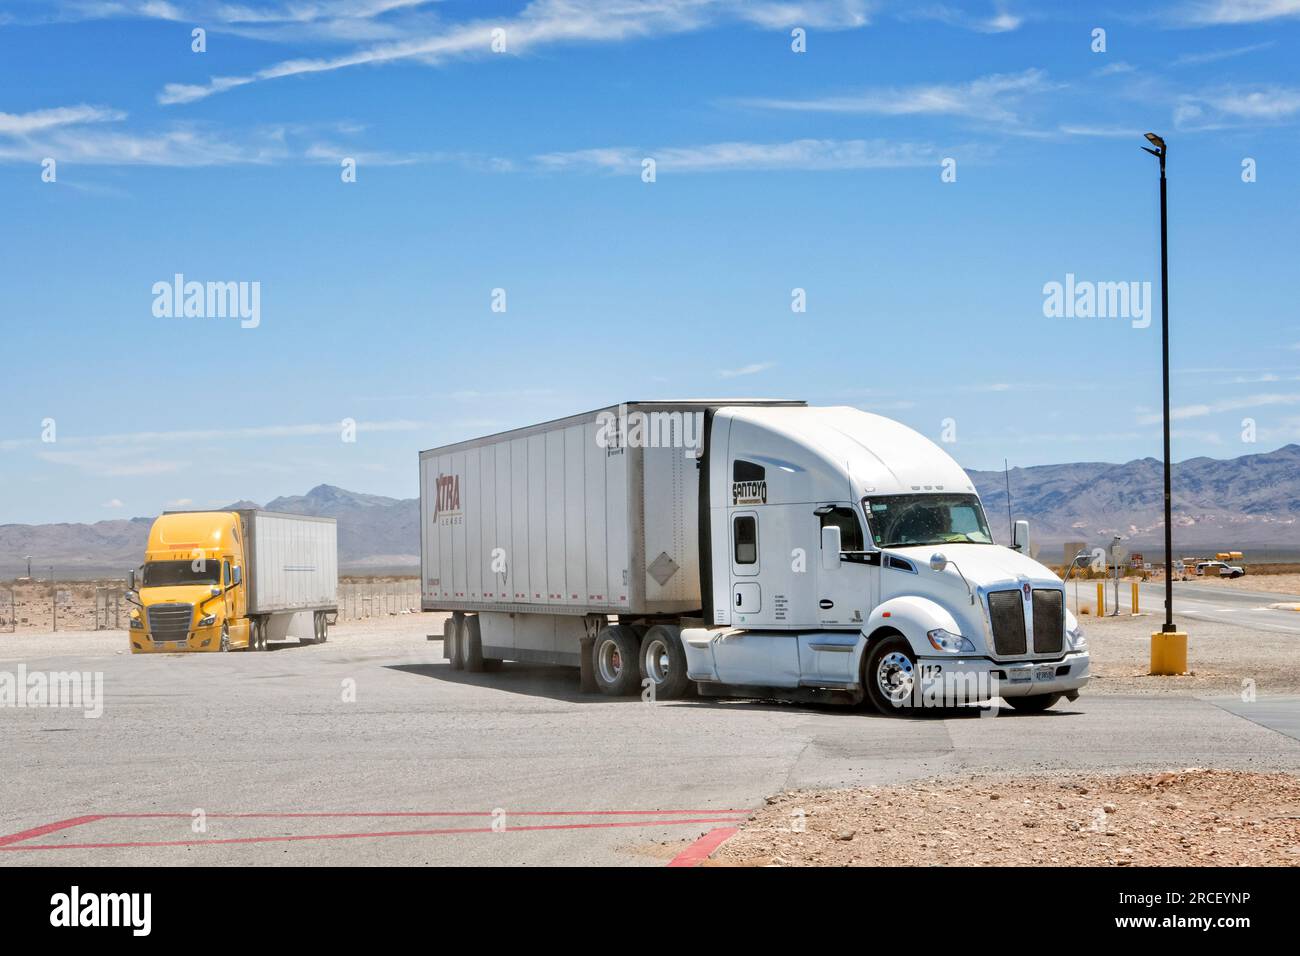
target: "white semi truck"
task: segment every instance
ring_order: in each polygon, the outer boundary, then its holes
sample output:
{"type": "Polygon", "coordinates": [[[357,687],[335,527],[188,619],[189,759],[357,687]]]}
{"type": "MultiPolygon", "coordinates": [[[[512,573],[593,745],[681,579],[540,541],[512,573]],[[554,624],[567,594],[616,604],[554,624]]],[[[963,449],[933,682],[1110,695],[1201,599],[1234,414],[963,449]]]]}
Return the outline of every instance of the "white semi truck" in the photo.
{"type": "Polygon", "coordinates": [[[1087,641],[1065,602],[1062,581],[1028,554],[1028,524],[1017,521],[1014,547],[995,545],[979,498],[967,474],[939,446],[895,421],[848,407],[812,407],[793,401],[720,400],[628,403],[420,453],[422,609],[450,613],[443,635],[444,654],[455,669],[492,670],[505,660],[577,666],[584,686],[613,696],[649,692],[662,700],[694,691],[704,695],[868,702],[885,712],[1002,698],[1018,709],[1037,711],[1076,695],[1090,678],[1087,641]]]}

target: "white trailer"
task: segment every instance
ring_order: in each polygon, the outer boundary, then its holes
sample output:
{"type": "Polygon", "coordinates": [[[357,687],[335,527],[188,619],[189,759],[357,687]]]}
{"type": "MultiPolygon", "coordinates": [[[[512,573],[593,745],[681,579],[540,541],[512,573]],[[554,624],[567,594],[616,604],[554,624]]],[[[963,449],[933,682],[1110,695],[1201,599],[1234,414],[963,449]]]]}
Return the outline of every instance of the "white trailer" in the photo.
{"type": "Polygon", "coordinates": [[[660,698],[687,693],[759,695],[798,699],[869,699],[881,709],[916,706],[927,698],[951,699],[953,678],[970,683],[956,690],[973,700],[1000,696],[1025,709],[1041,709],[1077,692],[1089,679],[1089,660],[1082,632],[1064,604],[1061,580],[1023,552],[995,545],[971,481],[943,450],[901,424],[851,408],[815,408],[789,401],[720,400],[628,403],[420,453],[422,609],[450,612],[443,652],[454,668],[491,669],[508,660],[578,666],[585,686],[616,696],[648,689],[660,698]]]}
{"type": "Polygon", "coordinates": [[[261,622],[263,643],[293,637],[303,641],[325,642],[329,626],[337,616],[338,561],[336,519],[242,508],[238,512],[244,533],[248,588],[248,617],[261,622]]]}

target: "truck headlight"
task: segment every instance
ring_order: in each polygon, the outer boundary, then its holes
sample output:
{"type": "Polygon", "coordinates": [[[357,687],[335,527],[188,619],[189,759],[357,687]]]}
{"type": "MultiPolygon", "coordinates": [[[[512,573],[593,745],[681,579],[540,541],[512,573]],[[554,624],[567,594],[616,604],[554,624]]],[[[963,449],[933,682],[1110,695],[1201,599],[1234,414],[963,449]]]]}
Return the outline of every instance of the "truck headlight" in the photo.
{"type": "Polygon", "coordinates": [[[1070,649],[1076,651],[1086,650],[1088,647],[1088,642],[1081,625],[1075,623],[1074,627],[1067,629],[1067,638],[1070,649]]]}
{"type": "Polygon", "coordinates": [[[129,617],[129,627],[132,629],[143,629],[143,621],[138,611],[132,611],[129,617]]]}
{"type": "Polygon", "coordinates": [[[975,648],[971,641],[959,634],[954,633],[941,628],[928,631],[927,637],[931,645],[937,650],[949,653],[974,652],[975,648]]]}
{"type": "Polygon", "coordinates": [[[209,614],[200,619],[197,626],[202,627],[210,626],[216,623],[216,618],[215,614],[209,614]]]}

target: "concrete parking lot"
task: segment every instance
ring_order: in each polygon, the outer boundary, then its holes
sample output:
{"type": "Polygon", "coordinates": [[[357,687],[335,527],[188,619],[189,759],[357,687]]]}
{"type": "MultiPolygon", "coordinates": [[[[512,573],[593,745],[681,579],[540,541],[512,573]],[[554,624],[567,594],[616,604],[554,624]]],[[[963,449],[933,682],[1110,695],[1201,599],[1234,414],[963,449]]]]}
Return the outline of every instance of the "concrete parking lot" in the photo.
{"type": "MultiPolygon", "coordinates": [[[[1078,701],[1045,713],[886,718],[854,710],[745,701],[692,700],[656,704],[579,694],[575,672],[510,663],[493,675],[452,671],[426,633],[442,631],[438,615],[406,615],[338,627],[325,646],[278,645],[270,654],[130,656],[122,632],[0,635],[0,671],[84,671],[103,674],[103,715],[89,720],[73,709],[1,707],[0,865],[83,864],[573,864],[662,865],[697,838],[742,819],[782,789],[894,784],[932,776],[1207,767],[1300,771],[1300,697],[1265,681],[1255,702],[1231,692],[1238,675],[1226,664],[1223,681],[1151,692],[1139,675],[1142,638],[1152,619],[1098,623],[1093,633],[1100,678],[1078,701]]],[[[1260,656],[1292,669],[1299,659],[1291,638],[1225,626],[1222,646],[1242,648],[1262,640],[1260,656]]],[[[1215,642],[1203,623],[1199,638],[1207,655],[1215,642]]]]}

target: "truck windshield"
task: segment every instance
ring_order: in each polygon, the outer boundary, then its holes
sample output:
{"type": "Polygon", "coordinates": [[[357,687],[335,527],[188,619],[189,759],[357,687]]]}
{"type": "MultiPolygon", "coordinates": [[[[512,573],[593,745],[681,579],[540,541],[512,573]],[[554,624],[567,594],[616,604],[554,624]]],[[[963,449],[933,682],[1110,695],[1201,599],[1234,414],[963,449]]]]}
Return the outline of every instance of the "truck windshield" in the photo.
{"type": "Polygon", "coordinates": [[[222,562],[218,560],[209,560],[202,562],[193,562],[188,560],[147,562],[143,567],[142,580],[142,587],[161,587],[196,584],[220,585],[222,562]]]}
{"type": "Polygon", "coordinates": [[[881,496],[864,499],[864,510],[867,515],[874,544],[879,547],[965,543],[992,544],[992,539],[979,499],[973,494],[927,494],[881,496]]]}

